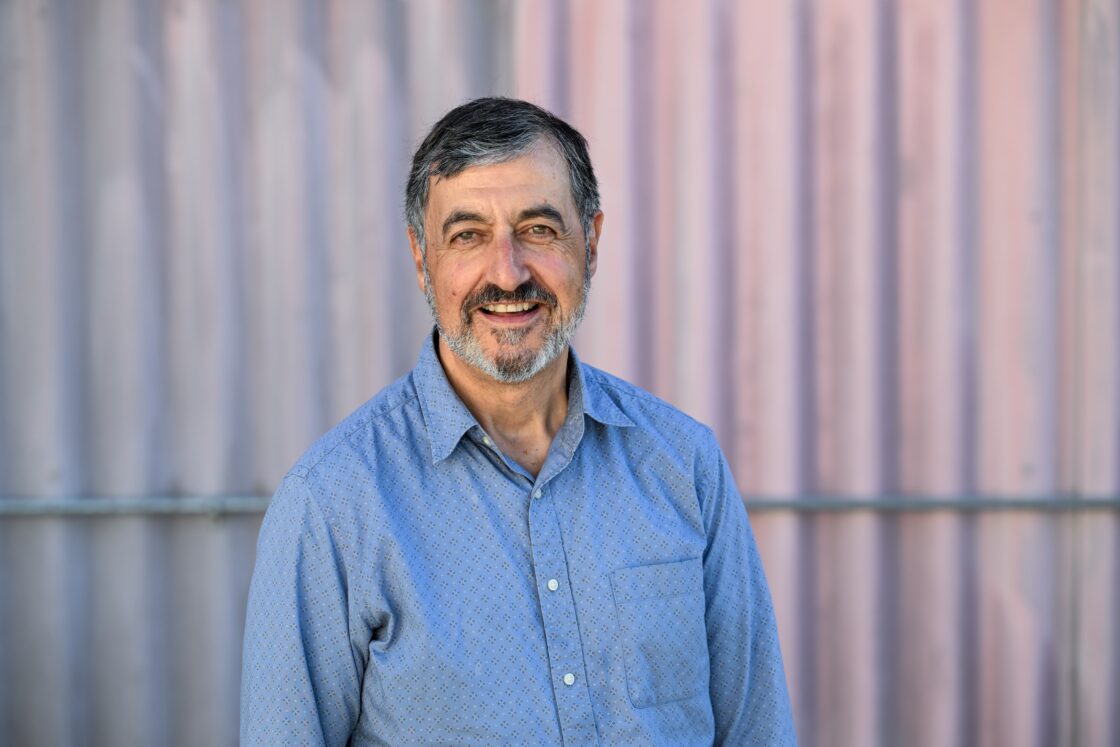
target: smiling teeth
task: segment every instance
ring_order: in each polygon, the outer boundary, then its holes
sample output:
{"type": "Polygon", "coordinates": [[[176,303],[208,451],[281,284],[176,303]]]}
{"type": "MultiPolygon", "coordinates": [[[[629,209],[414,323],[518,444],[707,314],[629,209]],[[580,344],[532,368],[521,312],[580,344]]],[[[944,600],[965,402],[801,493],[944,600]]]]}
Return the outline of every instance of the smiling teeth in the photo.
{"type": "Polygon", "coordinates": [[[496,304],[481,307],[485,310],[492,313],[515,313],[527,311],[536,305],[532,303],[517,303],[515,304],[496,304]]]}

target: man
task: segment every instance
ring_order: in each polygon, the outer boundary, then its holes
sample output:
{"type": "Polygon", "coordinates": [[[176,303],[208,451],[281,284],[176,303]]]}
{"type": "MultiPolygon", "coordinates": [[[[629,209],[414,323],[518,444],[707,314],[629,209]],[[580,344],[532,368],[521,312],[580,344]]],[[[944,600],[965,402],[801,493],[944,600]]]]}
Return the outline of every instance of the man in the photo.
{"type": "Polygon", "coordinates": [[[242,742],[251,744],[476,745],[784,745],[795,742],[770,596],[742,503],[711,431],[643,391],[579,362],[568,345],[585,309],[604,219],[584,138],[566,123],[526,102],[493,98],[465,103],[438,122],[415,154],[406,195],[408,234],[420,287],[437,323],[412,372],[383,391],[316,443],[283,480],[263,522],[248,608],[242,683],[242,742]]]}

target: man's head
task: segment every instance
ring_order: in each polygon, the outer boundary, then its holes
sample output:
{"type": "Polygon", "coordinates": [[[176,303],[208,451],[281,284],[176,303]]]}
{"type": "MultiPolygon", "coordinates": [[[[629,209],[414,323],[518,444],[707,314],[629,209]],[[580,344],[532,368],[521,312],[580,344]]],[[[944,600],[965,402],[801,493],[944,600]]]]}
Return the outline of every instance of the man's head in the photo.
{"type": "Polygon", "coordinates": [[[419,285],[425,294],[443,339],[457,357],[500,382],[521,382],[533,377],[564,352],[582,316],[595,265],[601,221],[597,184],[583,137],[563,121],[527,102],[497,98],[475,100],[451,111],[435,125],[415,154],[406,193],[406,211],[419,285]]]}

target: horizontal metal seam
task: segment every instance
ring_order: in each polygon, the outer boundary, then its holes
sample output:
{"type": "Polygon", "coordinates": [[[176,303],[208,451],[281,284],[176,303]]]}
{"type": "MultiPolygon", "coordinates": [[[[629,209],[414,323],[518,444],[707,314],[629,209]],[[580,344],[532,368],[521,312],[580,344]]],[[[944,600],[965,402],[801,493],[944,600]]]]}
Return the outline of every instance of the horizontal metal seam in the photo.
{"type": "Polygon", "coordinates": [[[978,512],[1029,511],[1044,512],[1109,511],[1120,511],[1120,497],[1104,497],[1097,499],[1055,497],[1037,498],[962,497],[958,498],[898,497],[888,497],[881,499],[823,498],[814,497],[802,499],[766,499],[750,498],[745,501],[749,512],[782,511],[811,513],[832,512],[860,512],[907,513],[940,511],[973,513],[978,512]]]}
{"type": "MultiPolygon", "coordinates": [[[[969,513],[1014,511],[1041,512],[1120,511],[1120,495],[1095,498],[1052,496],[1035,498],[978,496],[940,497],[935,498],[887,496],[878,499],[839,497],[770,498],[751,496],[744,501],[749,512],[834,513],[868,512],[887,513],[911,513],[940,511],[969,513]]],[[[98,497],[43,498],[0,497],[0,518],[47,516],[87,517],[121,515],[235,515],[263,513],[271,500],[266,496],[98,497]]]]}

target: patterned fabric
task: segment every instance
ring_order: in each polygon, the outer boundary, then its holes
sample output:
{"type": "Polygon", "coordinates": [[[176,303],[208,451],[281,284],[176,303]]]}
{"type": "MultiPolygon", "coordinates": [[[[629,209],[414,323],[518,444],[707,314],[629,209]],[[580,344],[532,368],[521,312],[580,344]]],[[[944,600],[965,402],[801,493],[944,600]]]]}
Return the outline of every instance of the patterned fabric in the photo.
{"type": "Polygon", "coordinates": [[[795,739],[770,595],[743,505],[712,432],[665,403],[572,357],[568,414],[536,479],[498,451],[452,390],[429,339],[414,370],[371,400],[315,444],[283,480],[263,522],[249,600],[244,649],[241,714],[242,744],[471,745],[791,745],[795,739]]]}

